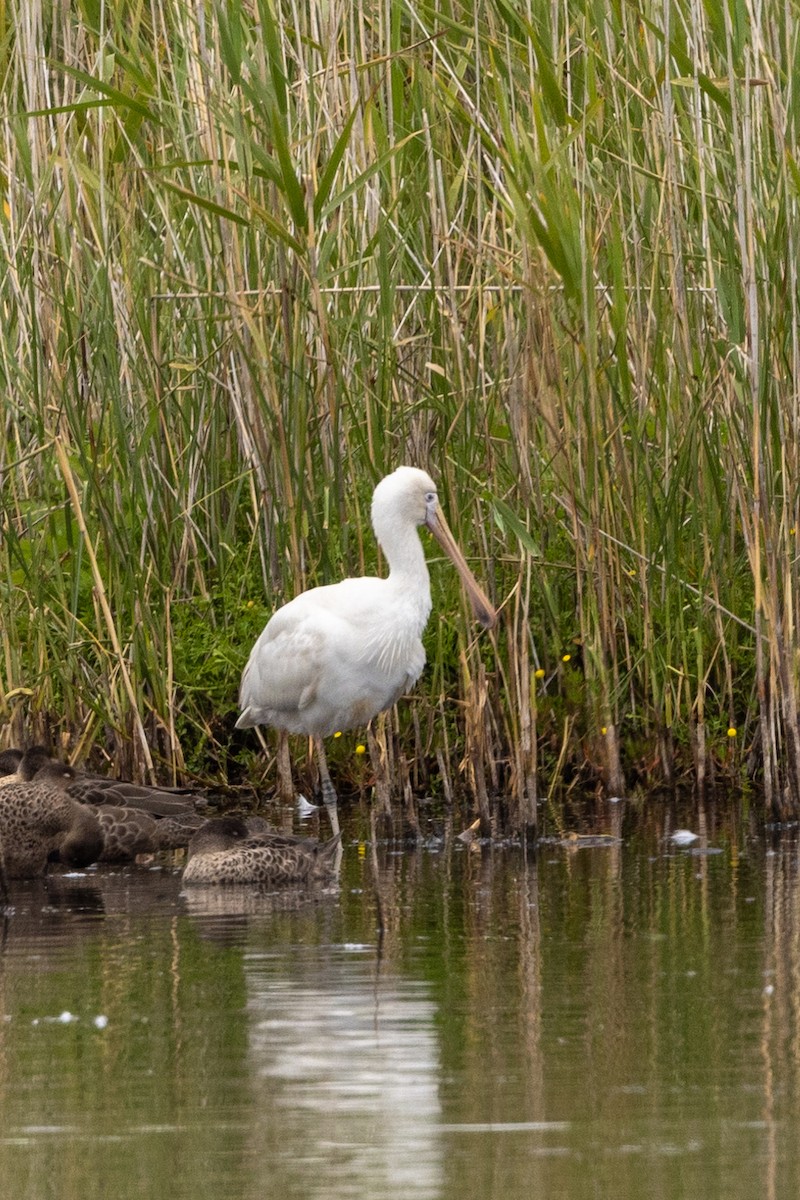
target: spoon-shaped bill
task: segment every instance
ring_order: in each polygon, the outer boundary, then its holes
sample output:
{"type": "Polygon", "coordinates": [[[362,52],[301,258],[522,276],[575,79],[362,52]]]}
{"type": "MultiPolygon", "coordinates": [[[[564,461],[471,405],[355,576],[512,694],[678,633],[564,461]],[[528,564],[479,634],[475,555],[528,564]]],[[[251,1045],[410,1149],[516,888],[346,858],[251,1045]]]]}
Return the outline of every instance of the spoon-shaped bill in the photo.
{"type": "Polygon", "coordinates": [[[460,576],[466,593],[472,606],[476,618],[486,630],[494,626],[497,615],[488,598],[476,580],[441,511],[437,507],[427,518],[426,525],[439,544],[455,566],[460,576]]]}

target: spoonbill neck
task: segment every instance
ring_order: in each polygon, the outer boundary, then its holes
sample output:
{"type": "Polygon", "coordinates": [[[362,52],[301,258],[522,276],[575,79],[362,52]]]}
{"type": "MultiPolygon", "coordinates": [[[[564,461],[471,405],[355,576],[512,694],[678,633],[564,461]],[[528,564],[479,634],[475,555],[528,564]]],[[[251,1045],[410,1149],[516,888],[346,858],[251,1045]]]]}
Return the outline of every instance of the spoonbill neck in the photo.
{"type": "Polygon", "coordinates": [[[429,582],[429,573],[421,540],[416,525],[404,522],[377,522],[375,526],[376,537],[386,558],[389,568],[389,578],[394,581],[413,580],[427,586],[429,582]]]}

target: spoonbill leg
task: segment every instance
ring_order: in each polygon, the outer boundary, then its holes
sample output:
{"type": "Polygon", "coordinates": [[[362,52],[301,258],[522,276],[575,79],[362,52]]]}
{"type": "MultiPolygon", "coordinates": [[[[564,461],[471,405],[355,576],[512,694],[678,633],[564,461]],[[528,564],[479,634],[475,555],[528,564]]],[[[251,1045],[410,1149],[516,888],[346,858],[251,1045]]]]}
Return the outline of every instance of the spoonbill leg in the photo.
{"type": "Polygon", "coordinates": [[[338,817],[338,797],[330,776],[322,737],[314,735],[313,740],[315,746],[320,777],[322,796],[331,824],[333,836],[337,836],[340,832],[338,817]]]}

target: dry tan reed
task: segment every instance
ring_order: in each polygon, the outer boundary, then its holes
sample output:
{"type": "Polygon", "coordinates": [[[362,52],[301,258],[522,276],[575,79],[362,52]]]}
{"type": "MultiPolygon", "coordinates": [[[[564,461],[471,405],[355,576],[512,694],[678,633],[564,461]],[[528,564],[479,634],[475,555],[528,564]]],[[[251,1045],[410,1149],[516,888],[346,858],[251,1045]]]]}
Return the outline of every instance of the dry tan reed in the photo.
{"type": "MultiPolygon", "coordinates": [[[[402,460],[432,468],[456,532],[503,609],[496,641],[473,635],[453,581],[433,562],[437,616],[428,633],[429,668],[416,696],[391,716],[384,736],[394,798],[429,789],[473,804],[485,827],[532,829],[540,800],[574,787],[620,791],[683,779],[755,778],[773,812],[800,812],[798,668],[798,193],[795,5],[713,12],[687,0],[669,6],[453,4],[145,3],[69,8],[34,0],[4,9],[0,242],[0,368],[3,384],[0,736],[5,743],[45,736],[131,772],[238,779],[254,771],[257,746],[233,737],[237,674],[265,615],[300,587],[379,567],[366,517],[373,482],[402,460]]],[[[364,782],[351,737],[333,747],[333,767],[344,784],[364,782]]]]}

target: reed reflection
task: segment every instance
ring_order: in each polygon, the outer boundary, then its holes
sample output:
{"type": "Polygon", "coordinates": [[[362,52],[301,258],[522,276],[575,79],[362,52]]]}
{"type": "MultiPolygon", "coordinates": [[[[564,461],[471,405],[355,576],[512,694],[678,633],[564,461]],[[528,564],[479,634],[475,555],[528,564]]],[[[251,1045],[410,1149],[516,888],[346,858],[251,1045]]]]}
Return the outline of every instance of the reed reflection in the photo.
{"type": "Polygon", "coordinates": [[[542,1194],[639,1196],[643,1174],[653,1195],[723,1195],[733,1200],[794,1195],[800,1184],[795,1138],[800,1116],[800,909],[797,836],[783,832],[768,846],[744,819],[728,820],[709,802],[692,847],[680,849],[669,836],[685,816],[665,806],[597,810],[599,831],[617,830],[618,841],[545,844],[534,858],[513,847],[442,844],[438,852],[377,847],[374,858],[348,843],[339,890],[328,896],[182,894],[179,872],[100,871],[84,880],[48,880],[18,891],[5,925],[0,982],[0,1166],[14,1200],[57,1200],[79,1200],[159,1194],[140,1181],[169,1179],[173,1198],[251,1200],[269,1194],[462,1197],[510,1200],[542,1194]]]}

